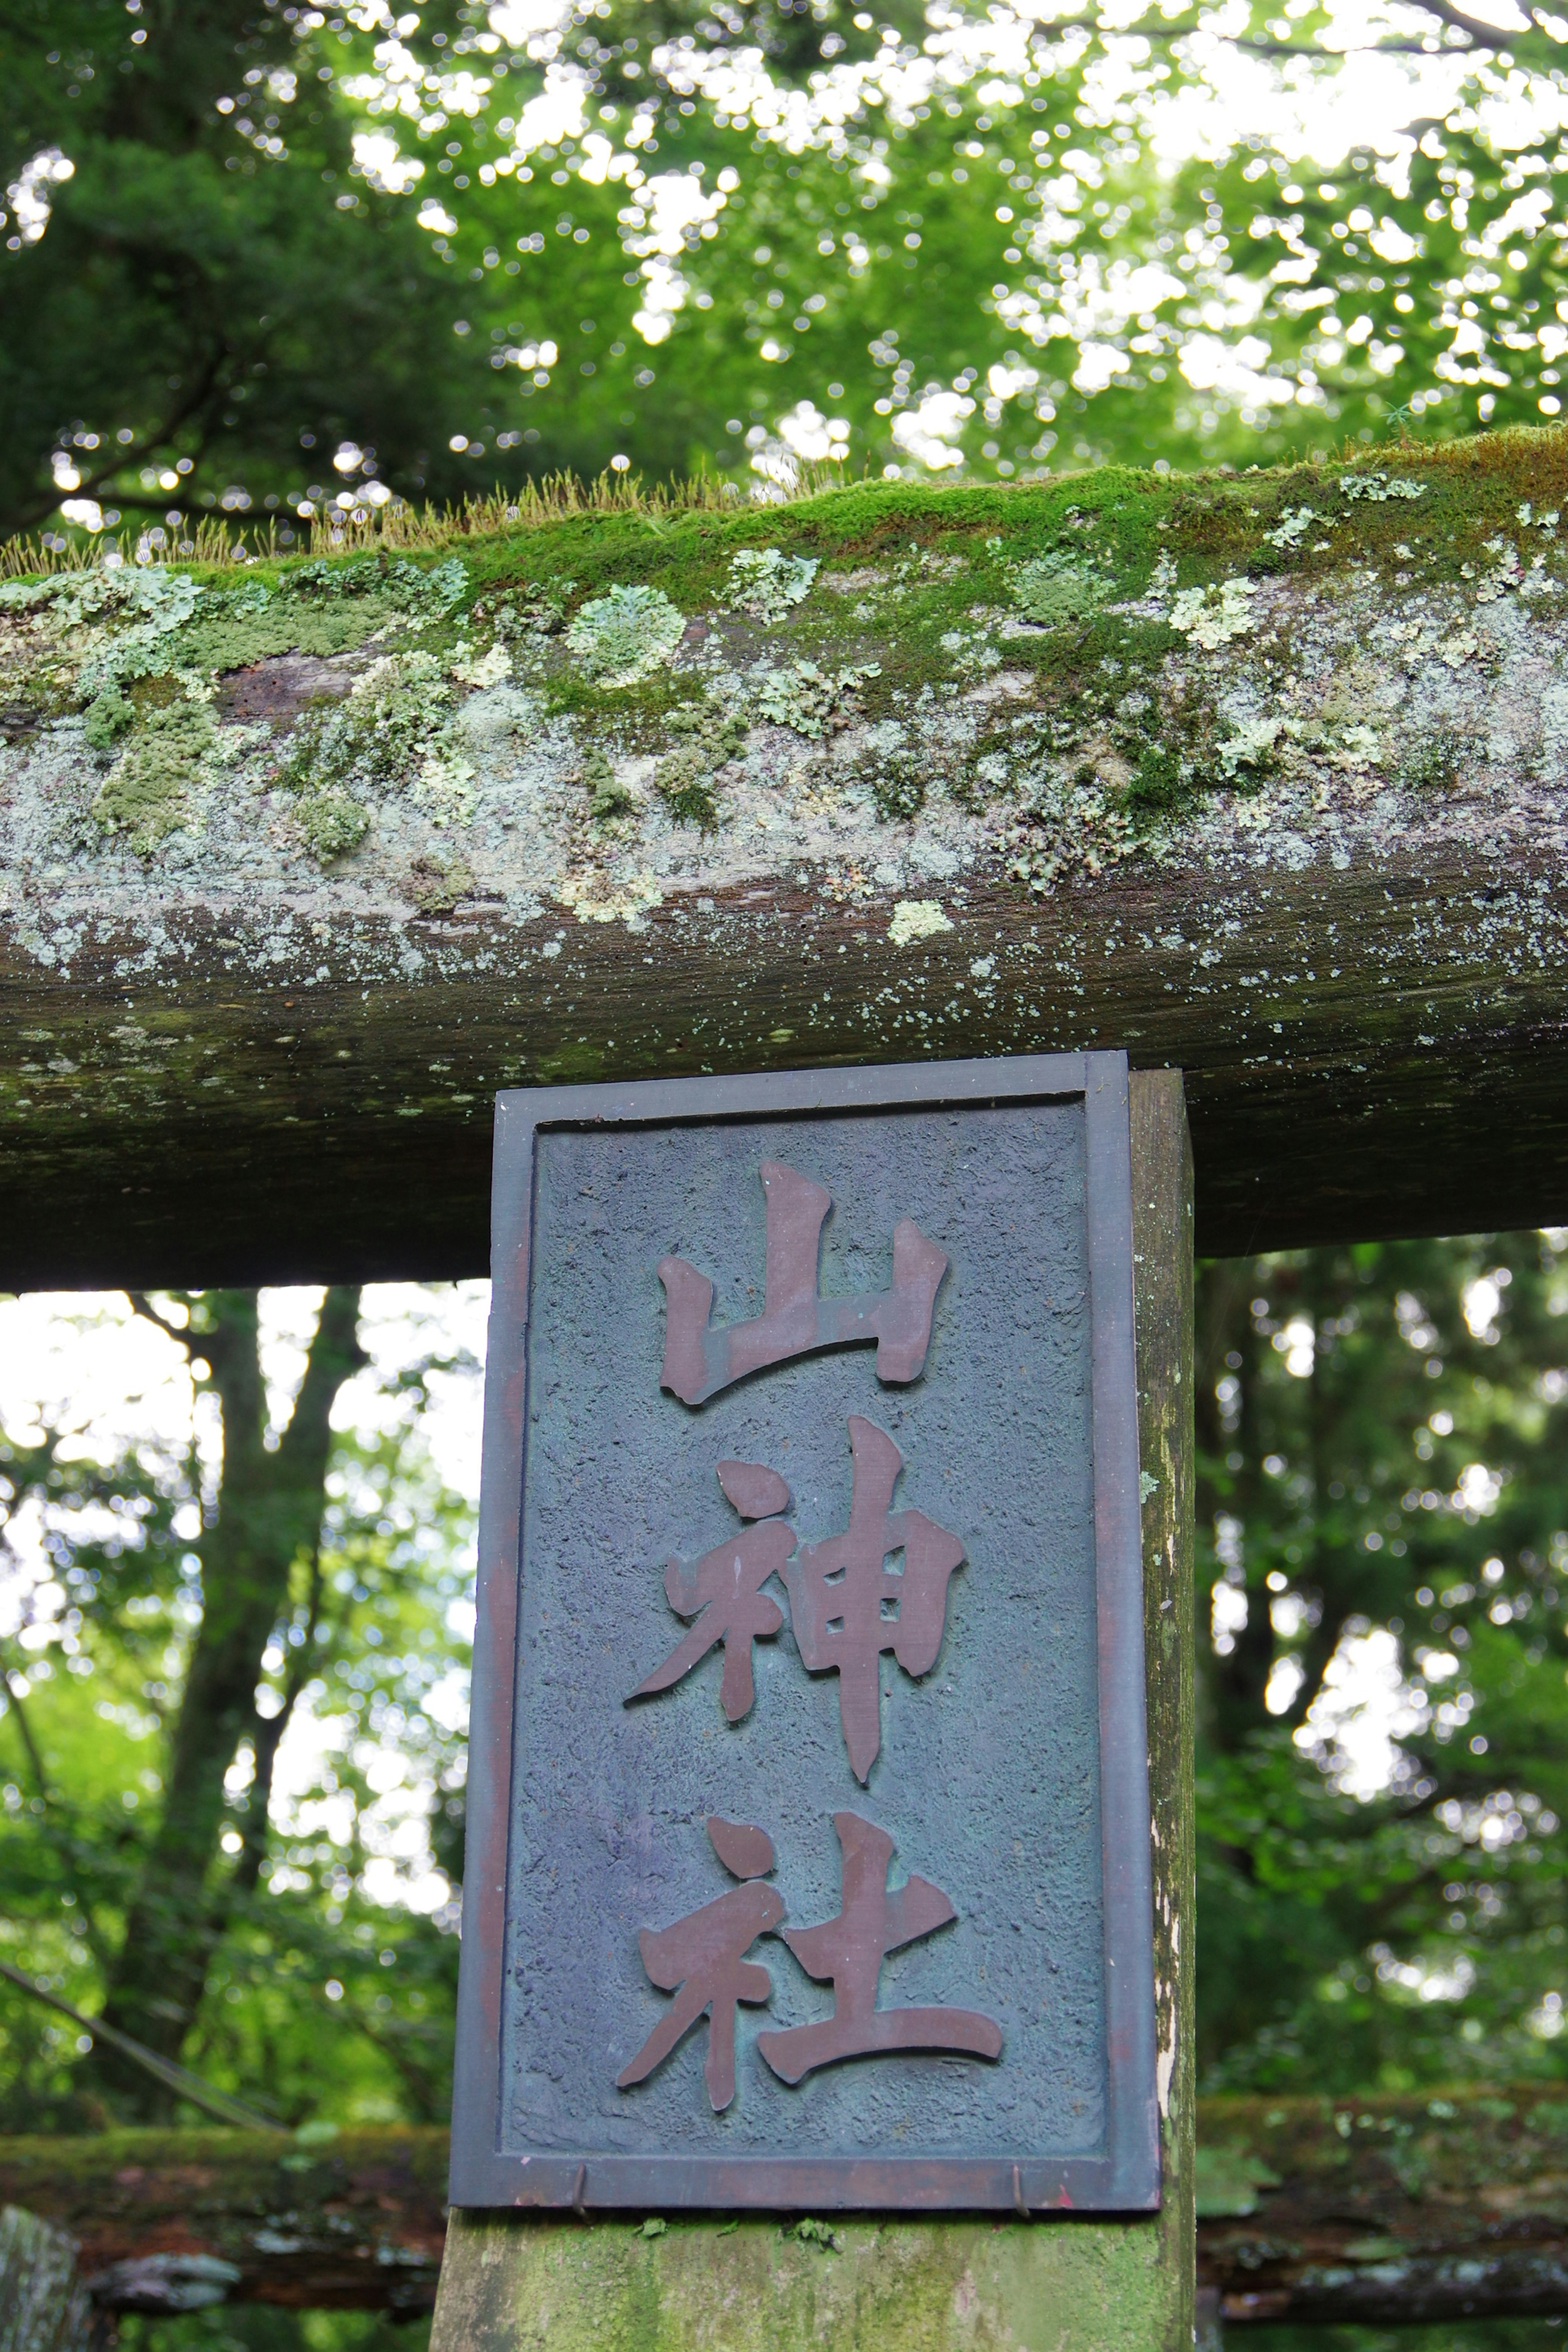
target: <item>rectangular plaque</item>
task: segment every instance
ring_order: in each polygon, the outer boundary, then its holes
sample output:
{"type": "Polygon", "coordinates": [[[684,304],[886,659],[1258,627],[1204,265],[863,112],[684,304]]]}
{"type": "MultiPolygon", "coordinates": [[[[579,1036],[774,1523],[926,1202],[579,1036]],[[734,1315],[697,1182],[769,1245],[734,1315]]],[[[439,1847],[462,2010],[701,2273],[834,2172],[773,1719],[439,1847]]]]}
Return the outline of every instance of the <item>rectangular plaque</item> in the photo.
{"type": "Polygon", "coordinates": [[[455,2204],[573,2208],[1150,2210],[1159,2199],[1127,1079],[1123,1055],[1089,1055],[510,1092],[498,1097],[490,1317],[452,2183],[455,2204]]]}

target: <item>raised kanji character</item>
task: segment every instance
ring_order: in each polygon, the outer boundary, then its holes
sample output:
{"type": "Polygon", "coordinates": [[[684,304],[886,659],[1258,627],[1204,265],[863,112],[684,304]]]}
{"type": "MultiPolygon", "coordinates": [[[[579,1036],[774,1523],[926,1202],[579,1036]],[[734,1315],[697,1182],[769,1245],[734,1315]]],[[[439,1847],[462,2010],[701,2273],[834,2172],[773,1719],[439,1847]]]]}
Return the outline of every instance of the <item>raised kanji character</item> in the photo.
{"type": "Polygon", "coordinates": [[[773,2072],[792,2085],[817,2067],[853,2056],[915,2050],[952,2051],[994,2059],[1000,2054],[1004,2038],[997,2023],[981,2013],[938,2005],[880,2010],[876,2006],[880,1969],[885,1956],[934,1931],[958,1916],[949,1897],[927,1880],[912,1876],[894,1893],[886,1883],[894,1846],[889,1834],[850,1811],[833,1815],[842,1851],[842,1908],[837,1918],[815,1927],[782,1930],[783,1938],[809,1976],[834,1984],[835,2014],[820,2022],[763,2032],[756,2046],[773,2072]]]}
{"type": "Polygon", "coordinates": [[[802,1659],[809,1670],[838,1672],[841,1723],[853,1771],[864,1784],[879,1748],[879,1655],[890,1650],[908,1675],[923,1675],[934,1664],[943,1636],[948,1580],[966,1557],[963,1541],[918,1510],[889,1511],[902,1457],[892,1438],[868,1420],[852,1414],[847,1421],[854,1467],[848,1529],[816,1544],[803,1545],[781,1569],[790,1597],[793,1631],[802,1659]],[[903,1570],[889,1570],[889,1556],[902,1549],[903,1570]]]}
{"type": "Polygon", "coordinates": [[[817,1291],[821,1229],[833,1202],[827,1190],[778,1160],[763,1160],[759,1169],[765,1196],[765,1285],[763,1315],[721,1329],[709,1328],[714,1285],[682,1257],[668,1256],[657,1267],[667,1294],[667,1335],[661,1385],[693,1407],[760,1369],[821,1349],[878,1341],[877,1374],[886,1383],[908,1383],[920,1377],[929,1345],[934,1301],[949,1261],[908,1218],[895,1225],[892,1243],[893,1280],[888,1292],[824,1299],[817,1291]]]}
{"type": "Polygon", "coordinates": [[[666,1569],[665,1590],[670,1607],[679,1615],[698,1620],[664,1662],[630,1694],[625,1704],[670,1688],[722,1641],[726,1652],[720,1698],[731,1723],[742,1719],[754,1702],[752,1641],[777,1633],[784,1621],[782,1608],[760,1589],[782,1567],[796,1543],[794,1529],[776,1516],[788,1507],[789,1492],[782,1476],[763,1465],[728,1461],[717,1465],[721,1489],[743,1520],[756,1522],[691,1563],[672,1557],[666,1569]]]}
{"type": "MultiPolygon", "coordinates": [[[[772,1981],[765,1969],[743,1958],[752,1943],[781,1920],[785,1906],[774,1887],[754,1883],[733,1888],[664,1930],[642,1930],[637,1940],[646,1972],[653,1984],[677,1997],[642,2048],[616,2078],[623,2091],[647,2078],[706,2011],[710,2022],[703,2074],[713,2111],[721,2113],[735,2096],[735,2019],[737,2003],[763,2004],[771,1999],[772,1981]]],[[[713,1816],[705,1824],[718,1859],[732,1875],[748,1883],[760,1880],[775,1866],[773,1844],[762,1828],[713,1816]]]]}

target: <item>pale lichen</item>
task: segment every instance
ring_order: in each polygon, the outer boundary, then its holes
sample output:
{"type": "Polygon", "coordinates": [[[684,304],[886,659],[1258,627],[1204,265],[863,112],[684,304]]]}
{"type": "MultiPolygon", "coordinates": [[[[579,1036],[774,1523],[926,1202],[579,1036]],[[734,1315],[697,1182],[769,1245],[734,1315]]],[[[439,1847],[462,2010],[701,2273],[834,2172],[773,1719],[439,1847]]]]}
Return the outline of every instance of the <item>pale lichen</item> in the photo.
{"type": "Polygon", "coordinates": [[[584,604],[566,632],[566,643],[586,676],[602,687],[613,688],[633,686],[670,663],[684,634],[685,620],[662,590],[644,585],[614,585],[605,595],[584,604]]]}
{"type": "Polygon", "coordinates": [[[483,655],[477,655],[466,639],[459,639],[449,666],[449,675],[458,682],[483,688],[500,684],[510,677],[512,670],[511,656],[498,639],[483,655]]]}
{"type": "Polygon", "coordinates": [[[1380,472],[1344,474],[1340,482],[1341,492],[1349,500],[1367,500],[1380,504],[1394,499],[1418,499],[1424,495],[1424,486],[1405,478],[1391,478],[1380,472]]]}
{"type": "Polygon", "coordinates": [[[1260,771],[1271,762],[1276,746],[1287,722],[1280,717],[1266,717],[1243,722],[1218,748],[1220,771],[1227,780],[1235,778],[1241,768],[1260,771]]]}
{"type": "Polygon", "coordinates": [[[903,947],[952,930],[955,927],[938,901],[927,899],[914,900],[903,899],[896,902],[888,933],[889,942],[897,947],[903,947]]]}
{"type": "Polygon", "coordinates": [[[1319,519],[1316,510],[1309,505],[1303,504],[1292,509],[1284,509],[1277,528],[1264,534],[1266,543],[1280,550],[1295,550],[1300,548],[1309,527],[1319,519]]]}
{"type": "Polygon", "coordinates": [[[880,664],[872,663],[843,666],[834,671],[809,660],[796,660],[786,669],[761,666],[755,674],[756,701],[760,716],[811,740],[820,740],[827,729],[847,719],[846,705],[852,701],[864,683],[880,675],[880,664]]]}
{"type": "Polygon", "coordinates": [[[806,595],[820,568],[817,559],[786,555],[775,546],[760,551],[746,548],[736,552],[730,566],[729,587],[731,603],[766,625],[778,625],[806,595]]]}
{"type": "Polygon", "coordinates": [[[1253,630],[1252,601],[1255,592],[1252,581],[1234,577],[1220,583],[1188,588],[1177,593],[1169,614],[1170,626],[1189,637],[1194,646],[1212,653],[1253,630]]]}
{"type": "Polygon", "coordinates": [[[1013,578],[1014,595],[1022,617],[1038,625],[1051,627],[1087,622],[1106,601],[1113,585],[1109,574],[1075,551],[1052,551],[1017,566],[1013,578]]]}
{"type": "Polygon", "coordinates": [[[635,928],[646,911],[663,903],[664,893],[658,875],[642,867],[617,882],[595,870],[565,876],[557,891],[558,901],[573,912],[579,922],[607,923],[621,920],[635,928]]]}

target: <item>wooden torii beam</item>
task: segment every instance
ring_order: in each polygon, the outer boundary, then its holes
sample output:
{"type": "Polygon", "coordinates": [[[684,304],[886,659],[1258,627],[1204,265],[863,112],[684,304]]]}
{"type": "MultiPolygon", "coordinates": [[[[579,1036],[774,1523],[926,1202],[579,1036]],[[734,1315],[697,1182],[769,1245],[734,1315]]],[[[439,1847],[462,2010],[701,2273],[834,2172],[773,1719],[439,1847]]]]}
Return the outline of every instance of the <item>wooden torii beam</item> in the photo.
{"type": "Polygon", "coordinates": [[[1543,430],[1370,454],[1331,467],[1188,480],[1110,470],[1008,490],[864,485],[782,508],[560,498],[482,531],[413,527],[326,562],[67,573],[0,592],[0,1280],[16,1286],[449,1276],[485,1266],[490,1096],[516,1083],[1116,1045],[1184,1072],[1197,1167],[1198,1248],[1230,1253],[1352,1236],[1513,1225],[1568,1216],[1568,892],[1563,881],[1568,563],[1556,518],[1568,484],[1568,436],[1543,430]]]}
{"type": "MultiPolygon", "coordinates": [[[[1231,2324],[1281,2322],[1355,2325],[1562,2314],[1568,2306],[1568,2201],[1561,2164],[1563,2103],[1552,2084],[1353,2099],[1209,2099],[1198,2106],[1198,2273],[1231,2324]]],[[[77,2138],[0,2138],[0,2203],[29,2209],[79,2242],[79,2267],[101,2310],[169,2312],[232,2301],[423,2313],[434,2304],[445,2224],[447,2132],[416,2127],[350,2132],[296,2142],[231,2130],[120,2132],[77,2138]]],[[[712,2230],[704,2220],[670,2221],[671,2231],[712,2230]]]]}

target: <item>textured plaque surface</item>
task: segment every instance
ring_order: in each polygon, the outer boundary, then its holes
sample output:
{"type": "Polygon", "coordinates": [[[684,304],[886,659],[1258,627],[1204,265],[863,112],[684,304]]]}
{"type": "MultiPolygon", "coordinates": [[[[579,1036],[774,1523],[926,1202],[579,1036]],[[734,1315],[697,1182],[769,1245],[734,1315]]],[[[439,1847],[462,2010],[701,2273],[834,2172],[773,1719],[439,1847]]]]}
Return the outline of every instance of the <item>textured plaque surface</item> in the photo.
{"type": "Polygon", "coordinates": [[[1124,1077],[1117,1056],[956,1067],[951,1100],[898,1101],[898,1072],[861,1073],[891,1099],[832,1101],[846,1081],[818,1078],[816,1108],[757,1100],[795,1081],[757,1081],[701,1088],[584,1089],[504,1098],[497,1179],[497,1302],[487,1408],[486,1515],[454,2189],[457,2202],[1145,2206],[1156,2200],[1124,1077]]]}

